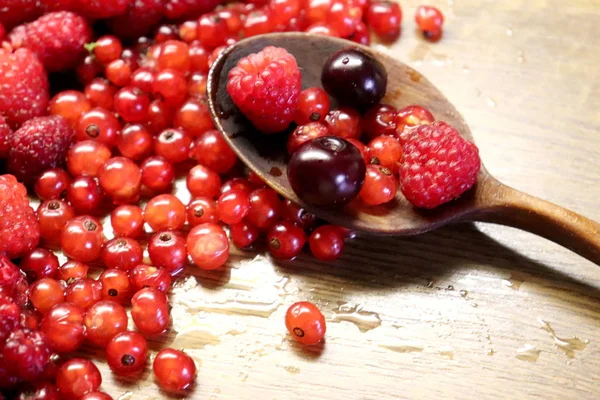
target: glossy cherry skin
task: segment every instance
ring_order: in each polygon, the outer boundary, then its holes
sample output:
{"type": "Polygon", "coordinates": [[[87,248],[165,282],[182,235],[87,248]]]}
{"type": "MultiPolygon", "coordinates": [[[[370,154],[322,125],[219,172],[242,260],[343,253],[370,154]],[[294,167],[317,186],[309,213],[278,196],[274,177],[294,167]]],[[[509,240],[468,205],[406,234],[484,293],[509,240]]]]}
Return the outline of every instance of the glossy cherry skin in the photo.
{"type": "Polygon", "coordinates": [[[271,255],[277,259],[290,260],[296,257],[302,249],[306,241],[306,236],[303,230],[291,222],[289,221],[283,221],[274,225],[269,231],[266,237],[268,249],[271,255]]]}
{"type": "Polygon", "coordinates": [[[83,322],[84,316],[84,310],[80,307],[76,305],[68,303],[62,303],[56,305],[47,312],[44,316],[41,323],[41,329],[49,339],[50,345],[54,351],[62,353],[76,351],[82,344],[85,338],[85,327],[83,322]]]}
{"type": "Polygon", "coordinates": [[[75,358],[68,361],[60,367],[56,377],[56,384],[62,396],[67,399],[78,399],[88,393],[97,391],[103,381],[99,370],[91,361],[80,358],[75,358]]]}
{"type": "Polygon", "coordinates": [[[387,84],[387,72],[382,64],[375,58],[364,51],[354,47],[349,47],[336,52],[325,62],[321,77],[321,82],[325,90],[342,104],[348,105],[360,109],[365,109],[379,102],[386,92],[387,84]]]}
{"type": "Polygon", "coordinates": [[[326,331],[326,324],[325,319],[320,310],[313,304],[309,302],[299,302],[294,304],[287,310],[285,320],[286,326],[291,336],[300,343],[307,345],[313,345],[318,343],[324,338],[326,331]]]}
{"type": "Polygon", "coordinates": [[[167,298],[164,293],[156,289],[148,287],[140,290],[133,296],[132,301],[131,316],[138,330],[147,335],[156,335],[164,331],[168,326],[170,319],[167,298]]]}
{"type": "Polygon", "coordinates": [[[179,392],[189,388],[194,383],[196,375],[196,367],[194,362],[188,355],[181,351],[168,348],[160,351],[155,358],[153,364],[153,370],[156,381],[162,389],[171,392],[179,392]]]}
{"type": "Polygon", "coordinates": [[[101,223],[96,218],[88,216],[80,216],[68,221],[64,227],[61,234],[61,247],[64,253],[69,257],[82,262],[89,262],[98,258],[100,254],[104,240],[104,236],[101,223]]]}
{"type": "Polygon", "coordinates": [[[84,323],[86,327],[87,337],[88,341],[97,346],[104,346],[117,334],[127,329],[128,319],[126,312],[122,305],[114,301],[104,300],[95,304],[87,310],[84,319],[84,323]]]}
{"type": "Polygon", "coordinates": [[[309,238],[309,244],[311,252],[316,259],[323,261],[334,261],[340,256],[344,248],[345,236],[343,231],[339,227],[332,225],[324,225],[314,230],[309,238]]]}
{"type": "Polygon", "coordinates": [[[206,270],[212,270],[220,267],[227,261],[229,254],[229,241],[225,232],[219,225],[211,223],[205,223],[194,227],[189,233],[186,240],[187,248],[190,256],[195,265],[206,270]]]}
{"type": "Polygon", "coordinates": [[[314,139],[303,144],[292,156],[288,165],[288,177],[293,190],[305,202],[312,205],[324,207],[331,207],[343,205],[354,199],[359,193],[364,181],[365,173],[365,165],[362,156],[357,148],[343,139],[329,136],[314,139]]]}
{"type": "Polygon", "coordinates": [[[148,347],[146,339],[139,333],[130,331],[126,331],[118,334],[110,340],[106,347],[106,356],[108,364],[113,373],[123,376],[128,376],[135,375],[141,372],[145,367],[148,354],[148,347]]]}

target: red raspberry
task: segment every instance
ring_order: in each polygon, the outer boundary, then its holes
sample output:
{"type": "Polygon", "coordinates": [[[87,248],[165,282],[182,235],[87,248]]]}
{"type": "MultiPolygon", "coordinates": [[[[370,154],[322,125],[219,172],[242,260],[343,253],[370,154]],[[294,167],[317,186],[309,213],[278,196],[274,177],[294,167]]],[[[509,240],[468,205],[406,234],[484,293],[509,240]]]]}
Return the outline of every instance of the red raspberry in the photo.
{"type": "Polygon", "coordinates": [[[84,56],[86,51],[83,45],[91,40],[92,31],[86,20],[82,17],[71,12],[54,12],[45,15],[30,23],[16,27],[9,36],[11,42],[14,48],[26,47],[33,51],[38,57],[48,72],[64,71],[70,69],[75,68],[84,56]]]}
{"type": "Polygon", "coordinates": [[[21,311],[19,306],[13,302],[10,298],[0,294],[0,348],[2,348],[6,339],[10,334],[19,325],[21,311]]]}
{"type": "Polygon", "coordinates": [[[11,135],[12,135],[12,131],[3,117],[0,114],[0,159],[3,159],[7,157],[9,152],[10,147],[8,141],[11,135]]]}
{"type": "Polygon", "coordinates": [[[0,98],[0,115],[3,115],[10,128],[16,129],[24,122],[34,117],[46,115],[49,98],[49,88],[47,74],[37,57],[28,49],[19,49],[13,53],[0,49],[0,87],[2,91],[0,98]]]}
{"type": "Polygon", "coordinates": [[[42,14],[43,10],[39,3],[39,0],[0,0],[0,24],[3,24],[7,30],[20,23],[33,20],[42,14]]]}
{"type": "Polygon", "coordinates": [[[39,377],[44,371],[50,360],[51,353],[48,340],[45,334],[40,331],[36,331],[28,329],[21,329],[13,331],[7,339],[2,353],[5,363],[9,366],[8,370],[28,381],[32,381],[39,377]]]}
{"type": "Polygon", "coordinates": [[[89,19],[105,19],[121,15],[125,13],[128,7],[134,0],[43,0],[41,1],[48,11],[70,11],[75,12],[89,19]]]}
{"type": "Polygon", "coordinates": [[[40,234],[40,228],[33,209],[30,207],[26,189],[22,184],[18,183],[15,177],[11,175],[0,175],[0,254],[4,253],[7,257],[11,259],[19,257],[36,247],[39,242],[40,234]]]}
{"type": "Polygon", "coordinates": [[[8,159],[8,170],[16,176],[21,182],[30,183],[45,170],[55,167],[64,161],[68,150],[74,138],[74,132],[65,119],[59,116],[38,117],[26,122],[13,135],[10,142],[11,147],[8,159]]]}
{"type": "Polygon", "coordinates": [[[476,181],[481,165],[478,149],[475,145],[461,137],[456,129],[444,122],[436,122],[430,125],[422,125],[415,129],[413,134],[404,145],[404,155],[400,170],[400,177],[401,189],[406,198],[416,207],[433,208],[456,198],[473,186],[476,181]]]}
{"type": "Polygon", "coordinates": [[[116,17],[109,22],[110,26],[113,33],[122,39],[134,39],[144,35],[151,31],[161,20],[163,16],[166,0],[134,0],[129,6],[125,14],[116,17]]]}
{"type": "Polygon", "coordinates": [[[293,120],[298,105],[301,88],[301,73],[297,65],[295,58],[284,49],[270,46],[257,53],[241,59],[236,66],[229,73],[227,89],[234,102],[254,125],[265,133],[273,133],[281,131],[288,127],[293,120]]]}
{"type": "Polygon", "coordinates": [[[181,18],[189,19],[200,16],[202,14],[213,10],[217,5],[221,4],[224,0],[167,0],[165,7],[165,16],[169,19],[174,20],[183,19],[181,18]]]}
{"type": "Polygon", "coordinates": [[[18,267],[11,262],[6,256],[0,254],[0,298],[2,295],[6,295],[9,297],[13,297],[13,292],[17,284],[22,277],[23,279],[23,275],[18,267]]]}

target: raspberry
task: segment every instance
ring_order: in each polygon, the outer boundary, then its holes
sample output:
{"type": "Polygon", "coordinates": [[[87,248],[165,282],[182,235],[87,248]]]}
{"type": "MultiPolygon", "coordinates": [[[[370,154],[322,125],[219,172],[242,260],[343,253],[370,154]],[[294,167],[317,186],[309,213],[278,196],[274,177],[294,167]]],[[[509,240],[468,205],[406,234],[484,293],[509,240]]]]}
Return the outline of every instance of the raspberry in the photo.
{"type": "Polygon", "coordinates": [[[26,183],[30,183],[40,174],[47,169],[55,167],[64,161],[68,150],[74,138],[74,131],[62,117],[57,116],[35,118],[26,122],[13,135],[10,142],[11,146],[8,159],[8,170],[20,180],[26,183]]]}
{"type": "Polygon", "coordinates": [[[8,366],[10,372],[16,373],[20,377],[29,381],[33,381],[41,375],[50,361],[51,353],[48,340],[45,334],[40,331],[36,331],[28,329],[21,329],[13,331],[7,339],[2,353],[5,362],[8,366]]]}
{"type": "Polygon", "coordinates": [[[19,377],[15,374],[8,370],[8,366],[3,357],[0,351],[0,389],[11,389],[15,387],[19,382],[19,377]]]}
{"type": "Polygon", "coordinates": [[[260,52],[241,59],[236,66],[229,73],[227,89],[234,102],[246,116],[257,128],[265,133],[274,133],[284,130],[293,121],[298,104],[301,87],[301,73],[297,65],[295,58],[284,49],[270,46],[265,48],[260,52]]]}
{"type": "Polygon", "coordinates": [[[3,24],[7,30],[20,23],[30,21],[42,14],[42,7],[40,7],[39,0],[0,0],[0,24],[3,24]]]}
{"type": "Polygon", "coordinates": [[[0,114],[0,159],[6,158],[8,155],[10,147],[8,141],[11,135],[12,135],[12,131],[3,117],[0,114]]]}
{"type": "Polygon", "coordinates": [[[461,137],[456,129],[444,122],[436,122],[430,125],[422,125],[415,129],[404,145],[404,156],[400,169],[400,177],[401,189],[406,198],[415,206],[425,208],[433,208],[456,198],[473,186],[476,181],[481,165],[478,149],[475,145],[461,137]]]}
{"type": "Polygon", "coordinates": [[[2,348],[6,339],[10,334],[19,324],[21,311],[19,306],[13,302],[10,298],[0,294],[0,349],[2,348]]]}
{"type": "Polygon", "coordinates": [[[29,49],[19,49],[13,53],[0,49],[0,87],[2,91],[0,98],[0,115],[3,115],[10,128],[16,129],[24,122],[34,117],[46,115],[49,98],[49,88],[47,75],[42,64],[29,49]]]}
{"type": "Polygon", "coordinates": [[[64,71],[76,67],[85,55],[84,44],[90,41],[92,33],[90,27],[84,18],[71,12],[54,12],[45,15],[30,23],[16,27],[9,36],[11,42],[14,48],[26,47],[33,51],[38,57],[48,72],[64,71]]]}
{"type": "Polygon", "coordinates": [[[221,0],[167,0],[165,7],[165,15],[168,19],[175,20],[184,18],[189,19],[200,16],[202,14],[213,10],[218,5],[224,1],[221,0]]]}
{"type": "Polygon", "coordinates": [[[105,19],[121,15],[125,13],[128,7],[134,0],[42,0],[42,4],[50,11],[69,11],[77,13],[88,19],[105,19]]]}
{"type": "Polygon", "coordinates": [[[0,299],[4,295],[11,297],[13,296],[13,292],[20,278],[24,277],[23,276],[19,268],[15,265],[4,255],[0,255],[0,299]]]}
{"type": "Polygon", "coordinates": [[[129,6],[127,10],[124,14],[114,18],[109,22],[112,32],[122,39],[134,39],[144,35],[151,31],[161,20],[163,16],[165,5],[165,0],[134,0],[129,6]]]}

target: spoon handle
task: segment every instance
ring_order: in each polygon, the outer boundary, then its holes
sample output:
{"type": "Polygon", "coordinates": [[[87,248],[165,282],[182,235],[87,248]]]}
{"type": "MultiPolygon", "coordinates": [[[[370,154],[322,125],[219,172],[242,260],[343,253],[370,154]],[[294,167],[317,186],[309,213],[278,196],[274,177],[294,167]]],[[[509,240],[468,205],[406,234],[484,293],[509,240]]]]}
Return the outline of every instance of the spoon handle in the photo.
{"type": "Polygon", "coordinates": [[[486,187],[479,199],[482,204],[483,213],[477,216],[477,220],[510,226],[525,230],[546,238],[567,248],[595,263],[600,265],[600,224],[592,220],[560,206],[519,191],[494,180],[486,181],[486,187]]]}

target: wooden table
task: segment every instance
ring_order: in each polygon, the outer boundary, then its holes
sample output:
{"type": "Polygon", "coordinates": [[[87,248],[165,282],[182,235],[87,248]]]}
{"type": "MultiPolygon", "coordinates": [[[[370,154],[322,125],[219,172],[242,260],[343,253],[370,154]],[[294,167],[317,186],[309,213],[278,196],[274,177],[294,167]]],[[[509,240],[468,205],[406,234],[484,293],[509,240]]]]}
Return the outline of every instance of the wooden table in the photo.
{"type": "MultiPolygon", "coordinates": [[[[198,384],[189,398],[213,400],[239,399],[332,400],[367,399],[597,399],[600,388],[600,268],[546,240],[513,229],[483,224],[450,227],[414,238],[358,238],[350,243],[342,260],[332,265],[318,263],[307,256],[290,263],[273,263],[261,253],[238,253],[226,269],[214,274],[198,273],[179,282],[172,296],[174,329],[168,337],[152,343],[154,351],[168,345],[185,349],[199,364],[198,384]],[[282,321],[286,308],[297,300],[311,300],[320,306],[329,322],[325,345],[307,351],[289,341],[282,321]]],[[[404,20],[402,38],[389,51],[423,73],[456,105],[472,128],[488,170],[504,182],[600,221],[600,68],[600,6],[596,0],[466,0],[430,1],[441,8],[447,19],[444,38],[437,44],[426,43],[414,33],[413,13],[420,0],[403,0],[404,20]]],[[[117,383],[103,363],[104,389],[122,399],[162,398],[149,372],[141,383],[117,383]]]]}

